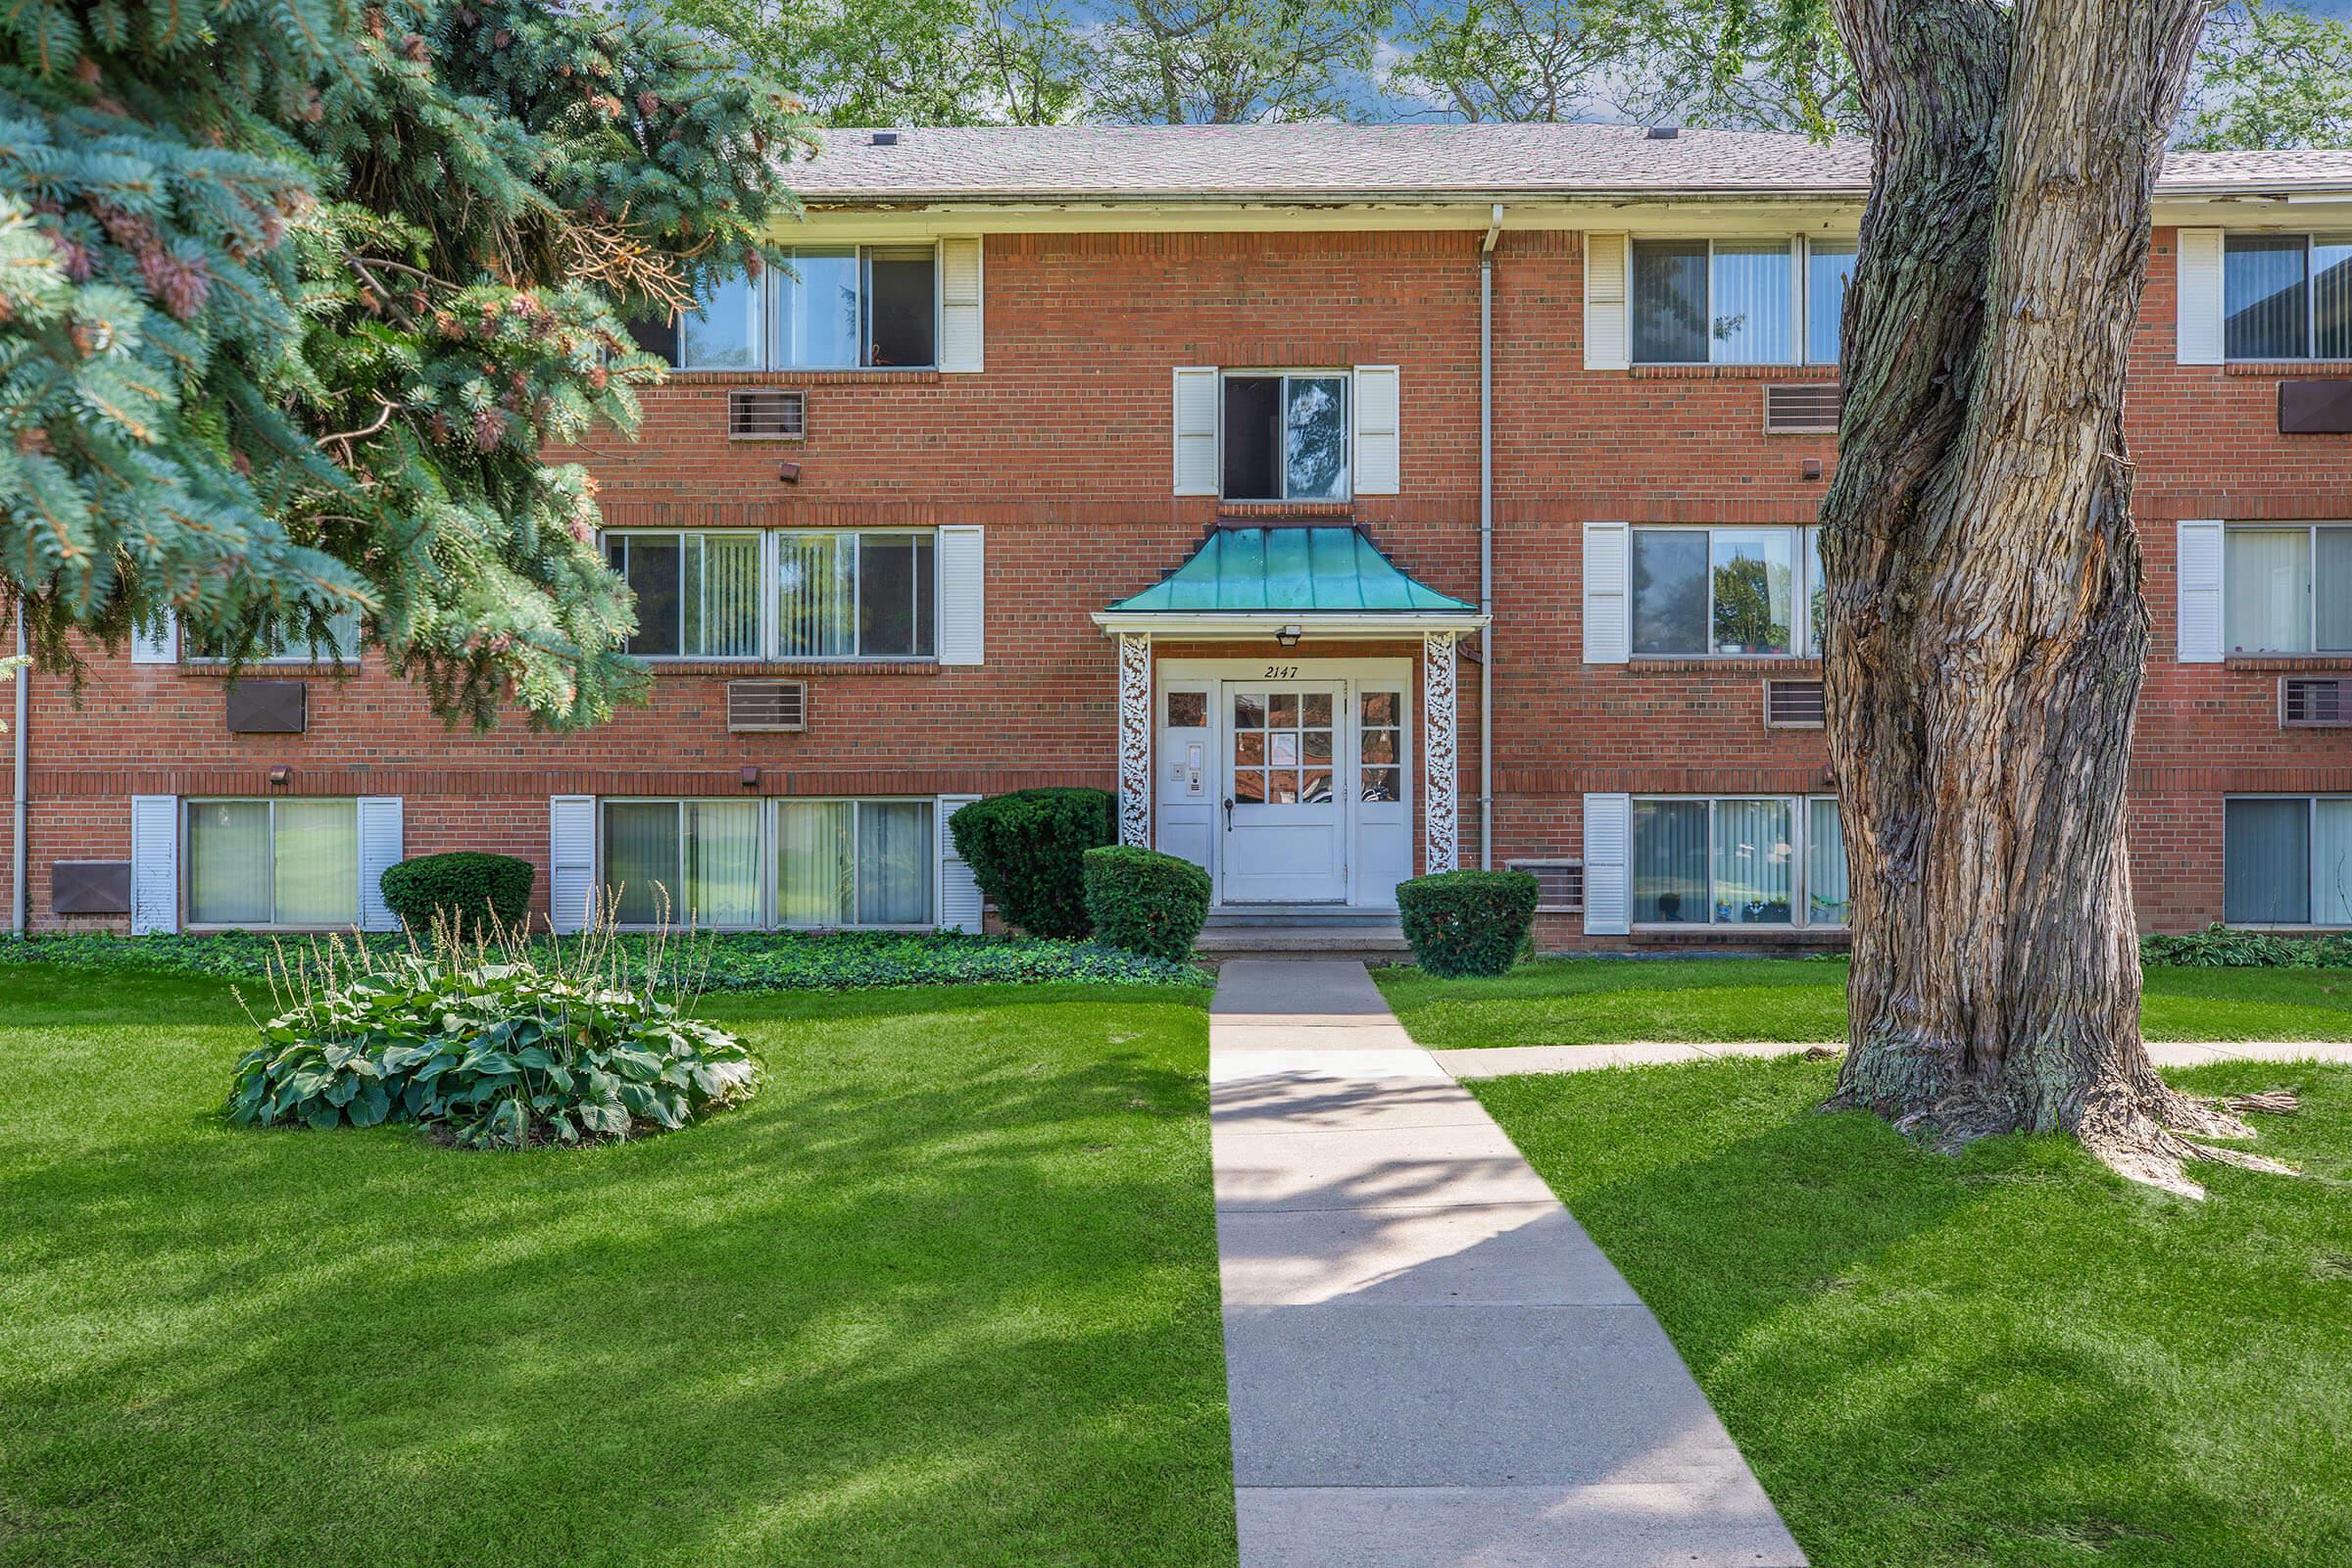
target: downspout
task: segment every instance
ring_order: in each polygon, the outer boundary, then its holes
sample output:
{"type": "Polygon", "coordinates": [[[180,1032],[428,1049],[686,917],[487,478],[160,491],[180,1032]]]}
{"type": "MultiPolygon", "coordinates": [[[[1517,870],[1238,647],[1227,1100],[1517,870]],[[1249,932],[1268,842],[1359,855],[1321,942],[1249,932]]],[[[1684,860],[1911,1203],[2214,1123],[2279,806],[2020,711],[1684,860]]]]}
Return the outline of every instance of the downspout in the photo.
{"type": "Polygon", "coordinates": [[[1480,686],[1480,761],[1479,798],[1481,869],[1493,869],[1494,688],[1494,624],[1493,293],[1494,257],[1504,215],[1503,205],[1494,203],[1480,251],[1480,488],[1479,516],[1480,575],[1480,610],[1488,619],[1481,632],[1480,686]]]}
{"type": "MultiPolygon", "coordinates": [[[[14,674],[13,783],[11,832],[12,896],[11,932],[21,937],[26,933],[28,905],[26,860],[27,825],[27,760],[30,666],[23,665],[14,674]]],[[[16,615],[16,654],[24,657],[28,651],[24,610],[20,602],[16,615]]]]}

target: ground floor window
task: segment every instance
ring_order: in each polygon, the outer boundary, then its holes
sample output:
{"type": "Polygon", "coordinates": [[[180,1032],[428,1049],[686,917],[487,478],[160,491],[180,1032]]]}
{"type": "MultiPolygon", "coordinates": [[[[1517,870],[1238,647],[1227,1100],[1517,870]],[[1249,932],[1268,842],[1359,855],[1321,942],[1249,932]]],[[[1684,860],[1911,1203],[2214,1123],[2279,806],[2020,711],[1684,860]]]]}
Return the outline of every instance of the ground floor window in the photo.
{"type": "Polygon", "coordinates": [[[927,800],[608,801],[603,806],[603,879],[616,919],[623,925],[687,924],[705,928],[926,925],[934,919],[935,842],[932,802],[927,800]]]}
{"type": "Polygon", "coordinates": [[[1846,863],[1836,799],[1824,797],[1642,798],[1632,801],[1632,918],[1636,923],[1833,926],[1846,925],[1850,909],[1846,863]]]}
{"type": "Polygon", "coordinates": [[[187,920],[196,926],[349,927],[360,919],[358,802],[347,799],[194,800],[185,803],[187,920]]]}
{"type": "Polygon", "coordinates": [[[2225,920],[2230,924],[2352,926],[2352,798],[2309,797],[2248,797],[2225,802],[2225,920]]]}

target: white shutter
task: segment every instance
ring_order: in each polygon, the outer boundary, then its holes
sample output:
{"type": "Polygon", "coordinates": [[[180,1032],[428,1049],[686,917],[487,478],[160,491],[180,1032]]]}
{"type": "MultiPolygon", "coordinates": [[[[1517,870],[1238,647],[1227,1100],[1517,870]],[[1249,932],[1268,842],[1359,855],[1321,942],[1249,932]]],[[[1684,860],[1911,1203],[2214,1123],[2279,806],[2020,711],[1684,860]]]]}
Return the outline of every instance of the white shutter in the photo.
{"type": "Polygon", "coordinates": [[[367,931],[397,931],[402,923],[383,900],[379,880],[386,869],[403,859],[403,802],[401,797],[362,797],[357,800],[360,895],[359,899],[360,926],[367,931]]]}
{"type": "Polygon", "coordinates": [[[594,796],[558,796],[550,798],[550,917],[553,930],[564,934],[579,933],[592,922],[594,906],[596,802],[594,796]]]}
{"type": "Polygon", "coordinates": [[[1400,492],[1399,373],[1395,366],[1358,366],[1353,370],[1355,445],[1353,493],[1357,495],[1393,495],[1400,492]]]}
{"type": "Polygon", "coordinates": [[[982,243],[978,237],[944,238],[940,243],[941,304],[940,338],[937,355],[938,367],[943,372],[977,372],[983,368],[984,347],[982,243]]]}
{"type": "Polygon", "coordinates": [[[1628,311],[1629,237],[1622,233],[1586,233],[1585,365],[1588,369],[1626,369],[1630,365],[1628,311]]]}
{"type": "Polygon", "coordinates": [[[2224,524],[2218,520],[2180,520],[2177,525],[2177,616],[2176,655],[2181,662],[2219,662],[2225,658],[2224,597],[2224,524]]]}
{"type": "Polygon", "coordinates": [[[167,610],[152,626],[134,627],[130,640],[130,660],[135,664],[172,664],[177,662],[179,650],[179,627],[175,615],[167,610]]]}
{"type": "Polygon", "coordinates": [[[1624,663],[1630,660],[1629,567],[1630,526],[1621,522],[1587,522],[1583,530],[1583,659],[1586,663],[1624,663]]]}
{"type": "Polygon", "coordinates": [[[936,644],[941,664],[977,665],[984,662],[985,584],[984,527],[977,525],[948,525],[938,529],[937,552],[939,628],[936,644]]]}
{"type": "Polygon", "coordinates": [[[131,801],[131,928],[133,935],[172,932],[178,930],[178,846],[179,801],[172,795],[136,795],[131,801]]]}
{"type": "Polygon", "coordinates": [[[943,795],[936,798],[935,810],[938,840],[939,929],[979,933],[983,930],[984,898],[973,872],[957,853],[950,827],[950,819],[956,809],[981,798],[975,795],[943,795]]]}
{"type": "Polygon", "coordinates": [[[2176,361],[2180,364],[2219,365],[2225,360],[2223,234],[2219,228],[2180,228],[2176,234],[2177,279],[2176,361]]]}
{"type": "Polygon", "coordinates": [[[1588,794],[1584,798],[1584,835],[1585,911],[1583,927],[1587,935],[1622,935],[1630,932],[1630,795],[1619,793],[1588,794]]]}
{"type": "Polygon", "coordinates": [[[1174,421],[1173,494],[1214,496],[1219,493],[1218,433],[1219,370],[1213,367],[1181,367],[1174,368],[1174,421]]]}

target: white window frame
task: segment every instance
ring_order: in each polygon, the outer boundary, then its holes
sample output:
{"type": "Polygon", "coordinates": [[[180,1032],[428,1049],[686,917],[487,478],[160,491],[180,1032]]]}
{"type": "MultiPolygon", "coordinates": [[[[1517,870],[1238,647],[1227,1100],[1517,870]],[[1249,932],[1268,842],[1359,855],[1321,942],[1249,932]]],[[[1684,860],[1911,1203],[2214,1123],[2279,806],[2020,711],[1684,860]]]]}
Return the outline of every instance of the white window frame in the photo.
{"type": "MultiPolygon", "coordinates": [[[[364,631],[360,612],[350,611],[353,648],[347,656],[340,647],[334,647],[323,657],[310,653],[307,643],[299,647],[288,647],[281,642],[277,651],[248,659],[245,667],[277,666],[316,666],[351,669],[359,667],[364,631]]],[[[233,662],[228,658],[190,651],[183,654],[183,662],[192,666],[225,666],[233,662]]]]}
{"type": "MultiPolygon", "coordinates": [[[[1815,921],[1810,918],[1811,806],[1816,802],[1836,802],[1837,796],[1768,792],[1713,794],[1647,793],[1631,794],[1629,804],[1626,868],[1628,909],[1633,906],[1633,889],[1638,867],[1630,826],[1632,809],[1645,803],[1697,801],[1708,805],[1706,921],[1629,921],[1633,931],[1682,931],[1696,928],[1733,931],[1848,931],[1851,921],[1815,921]],[[1718,809],[1723,802],[1781,801],[1788,811],[1791,828],[1790,920],[1784,922],[1728,922],[1716,920],[1713,890],[1718,809]]],[[[1848,906],[1851,901],[1850,872],[1848,906]]]]}
{"type": "Polygon", "coordinates": [[[1631,659],[1715,659],[1733,662],[1819,658],[1812,627],[1812,599],[1820,585],[1813,580],[1818,559],[1818,526],[1813,524],[1635,523],[1628,525],[1626,544],[1625,605],[1626,644],[1631,659]],[[1715,597],[1712,535],[1716,531],[1756,532],[1779,530],[1795,536],[1790,648],[1785,653],[1718,653],[1713,647],[1715,597]],[[1644,652],[1632,647],[1638,615],[1638,585],[1633,574],[1638,536],[1645,532],[1691,532],[1708,536],[1708,551],[1706,622],[1709,646],[1694,652],[1644,652]]]}
{"type": "Polygon", "coordinates": [[[350,926],[280,925],[275,916],[275,808],[281,798],[235,795],[208,795],[181,798],[178,804],[178,892],[181,930],[211,932],[231,930],[340,931],[359,926],[365,921],[367,901],[364,879],[367,857],[360,841],[359,797],[290,797],[309,805],[330,800],[348,806],[352,809],[355,852],[354,919],[350,926]],[[193,900],[192,874],[194,839],[192,812],[205,806],[261,804],[270,808],[270,836],[271,898],[270,919],[266,922],[199,922],[192,919],[193,900]]]}
{"type": "Polygon", "coordinates": [[[2341,529],[2352,531],[2352,520],[2326,519],[2264,521],[2247,519],[2224,522],[2222,559],[2223,647],[2226,658],[2352,658],[2352,647],[2323,650],[2319,647],[2318,612],[2320,598],[2317,541],[2321,529],[2341,529]],[[2237,645],[2229,622],[2230,537],[2233,532],[2290,533],[2299,530],[2306,531],[2306,565],[2309,584],[2306,597],[2306,647],[2301,650],[2246,649],[2237,645]]]}
{"type": "MultiPolygon", "coordinates": [[[[701,927],[712,931],[779,931],[812,933],[841,930],[918,931],[937,929],[941,908],[942,881],[937,849],[941,827],[937,796],[863,795],[759,797],[760,913],[756,924],[701,927]],[[930,905],[926,917],[919,922],[830,925],[782,924],[778,919],[775,858],[779,809],[785,804],[844,804],[853,806],[853,843],[857,838],[857,811],[868,805],[923,805],[931,808],[929,843],[933,868],[930,877],[930,905]]],[[[600,909],[608,897],[606,808],[612,805],[664,805],[676,808],[677,887],[667,889],[673,914],[683,915],[686,907],[684,808],[688,804],[745,805],[741,797],[710,796],[598,796],[595,803],[593,885],[600,909]]],[[[615,923],[615,930],[630,931],[686,930],[685,918],[676,918],[666,927],[652,923],[615,923]]]]}
{"type": "MultiPolygon", "coordinates": [[[[1790,339],[1791,357],[1783,361],[1716,360],[1711,354],[1717,340],[1709,333],[1709,358],[1696,361],[1642,360],[1635,355],[1634,322],[1639,306],[1636,285],[1635,258],[1638,246],[1647,243],[1693,242],[1702,236],[1637,233],[1628,237],[1626,256],[1625,340],[1628,365],[1684,368],[1722,366],[1776,366],[1836,368],[1838,360],[1816,361],[1807,356],[1811,324],[1808,318],[1809,273],[1815,237],[1803,233],[1788,236],[1791,264],[1790,339]]],[[[1775,241],[1779,235],[1707,236],[1707,290],[1706,317],[1710,325],[1715,318],[1717,245],[1722,244],[1754,245],[1775,241]]],[[[1858,245],[1856,240],[1820,235],[1821,243],[1843,246],[1858,245]]]]}
{"type": "Polygon", "coordinates": [[[1239,505],[1346,505],[1355,499],[1356,466],[1355,438],[1356,395],[1354,368],[1267,367],[1219,368],[1216,411],[1218,498],[1239,505]],[[1345,404],[1342,415],[1343,470],[1348,481],[1341,495],[1293,499],[1288,493],[1288,450],[1276,453],[1276,472],[1282,494],[1276,497],[1231,497],[1225,491],[1227,383],[1239,379],[1273,379],[1285,382],[1279,405],[1288,411],[1287,381],[1291,379],[1337,379],[1343,383],[1345,404]]]}
{"type": "MultiPolygon", "coordinates": [[[[601,560],[608,541],[616,538],[710,535],[733,537],[756,535],[760,541],[759,634],[757,651],[747,655],[672,654],[628,656],[651,665],[739,664],[755,662],[791,666],[830,663],[937,663],[942,630],[940,531],[937,527],[792,528],[726,528],[633,525],[602,530],[597,543],[601,560]],[[783,652],[780,605],[782,539],[816,535],[930,539],[932,547],[928,593],[932,652],[927,654],[799,654],[783,652]]],[[[853,624],[861,622],[862,576],[853,571],[853,624]]]]}
{"type": "Polygon", "coordinates": [[[786,363],[778,350],[784,291],[798,279],[778,266],[763,269],[758,287],[760,315],[756,362],[749,366],[703,366],[693,362],[692,320],[703,313],[701,303],[678,317],[678,369],[742,373],[857,370],[924,372],[938,370],[944,335],[944,258],[939,240],[931,240],[933,342],[931,364],[872,366],[868,280],[871,252],[922,249],[924,241],[841,241],[789,247],[789,255],[796,259],[803,249],[812,253],[855,252],[861,341],[856,363],[841,365],[807,365],[786,363]]]}
{"type": "MultiPolygon", "coordinates": [[[[2338,236],[2314,230],[2299,233],[2265,230],[2224,231],[2222,236],[2220,331],[2225,363],[2251,364],[2279,363],[2344,363],[2346,356],[2321,357],[2317,351],[2318,318],[2317,272],[2313,257],[2314,246],[2324,237],[2338,243],[2338,236]],[[2228,346],[2230,311],[2228,254],[2233,241],[2254,238],[2298,238],[2303,242],[2305,328],[2302,354],[2250,356],[2230,355],[2228,346]]],[[[2339,242],[2352,245],[2352,230],[2343,231],[2339,242]]]]}
{"type": "MultiPolygon", "coordinates": [[[[2235,930],[2335,931],[2352,929],[2345,925],[2316,923],[2311,917],[2319,882],[2318,851],[2319,841],[2318,807],[2324,802],[2352,801],[2352,795],[2336,792],[2231,792],[2224,796],[2223,871],[2226,902],[2228,873],[2227,805],[2239,801],[2295,801],[2306,805],[2306,918],[2298,922],[2248,922],[2231,926],[2235,930]]],[[[2220,918],[2227,920],[2226,903],[2220,918]]]]}

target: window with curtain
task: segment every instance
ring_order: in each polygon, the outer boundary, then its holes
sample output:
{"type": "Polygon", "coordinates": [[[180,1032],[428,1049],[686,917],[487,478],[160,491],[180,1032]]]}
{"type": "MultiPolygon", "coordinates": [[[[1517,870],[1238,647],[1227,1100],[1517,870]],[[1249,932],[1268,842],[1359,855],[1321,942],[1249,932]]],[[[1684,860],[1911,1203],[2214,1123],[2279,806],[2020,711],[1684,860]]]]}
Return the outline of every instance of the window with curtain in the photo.
{"type": "Polygon", "coordinates": [[[1755,240],[1655,239],[1633,241],[1629,316],[1631,358],[1639,364],[1837,364],[1844,293],[1855,265],[1855,246],[1849,241],[1780,238],[1755,240]]]}
{"type": "MultiPolygon", "coordinates": [[[[315,644],[305,630],[279,626],[259,640],[249,656],[249,662],[348,662],[358,658],[362,635],[362,616],[360,612],[352,609],[329,617],[325,641],[315,644]]],[[[194,649],[188,657],[200,662],[226,662],[234,650],[208,646],[194,649]]]]}
{"type": "Polygon", "coordinates": [[[359,920],[359,858],[357,803],[350,799],[293,799],[270,801],[193,801],[185,809],[187,918],[194,925],[264,927],[351,927],[359,920]]]}
{"type": "Polygon", "coordinates": [[[1734,797],[1712,799],[1638,798],[1631,804],[1631,915],[1635,923],[1834,926],[1845,925],[1850,911],[1846,865],[1836,800],[1828,798],[1734,797]]]}
{"type": "Polygon", "coordinates": [[[1799,527],[1729,528],[1637,526],[1631,536],[1632,652],[1638,656],[1784,655],[1817,652],[1820,620],[1818,530],[1799,527]]]}
{"type": "Polygon", "coordinates": [[[778,801],[776,808],[777,836],[777,921],[792,927],[857,924],[855,803],[847,801],[778,801]]]}
{"type": "Polygon", "coordinates": [[[2224,237],[2224,332],[2226,357],[2242,360],[2352,359],[2352,234],[2234,234],[2224,237]]]}
{"type": "Polygon", "coordinates": [[[2232,524],[2225,531],[2224,591],[2225,643],[2233,653],[2352,653],[2352,524],[2232,524]]]}
{"type": "Polygon", "coordinates": [[[692,369],[767,369],[883,368],[928,368],[936,364],[937,268],[934,247],[924,246],[807,246],[792,248],[783,267],[765,269],[757,280],[739,272],[707,287],[681,324],[680,366],[692,369]]]}
{"type": "Polygon", "coordinates": [[[777,656],[784,659],[928,658],[936,657],[936,545],[931,533],[865,533],[788,530],[778,533],[777,656]]]}
{"type": "Polygon", "coordinates": [[[607,534],[605,544],[608,564],[628,584],[637,602],[638,627],[625,646],[628,653],[645,658],[755,659],[761,656],[761,542],[758,532],[691,530],[631,531],[607,534]]]}
{"type": "Polygon", "coordinates": [[[934,919],[935,840],[933,803],[927,800],[608,801],[603,806],[603,880],[612,915],[622,926],[692,925],[701,928],[927,925],[934,919]]]}
{"type": "Polygon", "coordinates": [[[2352,797],[2246,797],[2225,801],[2225,881],[2224,919],[2230,924],[2352,926],[2352,797]]]}

